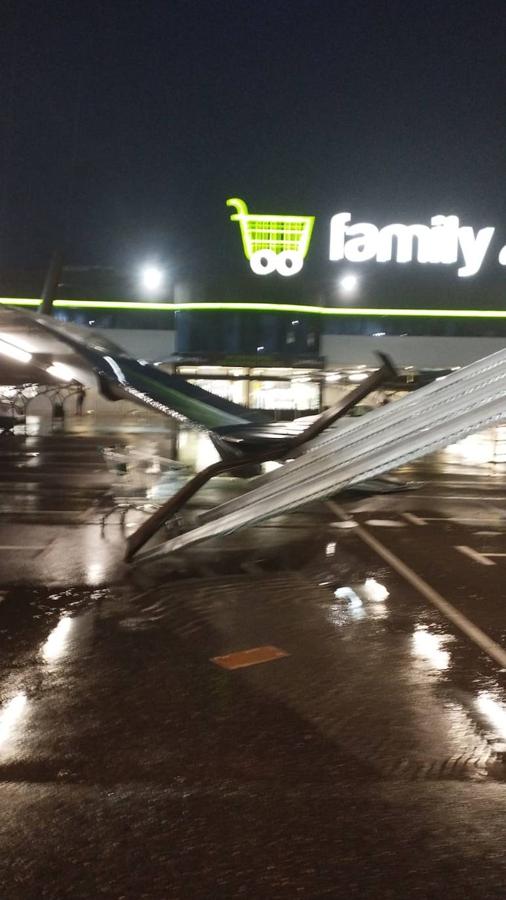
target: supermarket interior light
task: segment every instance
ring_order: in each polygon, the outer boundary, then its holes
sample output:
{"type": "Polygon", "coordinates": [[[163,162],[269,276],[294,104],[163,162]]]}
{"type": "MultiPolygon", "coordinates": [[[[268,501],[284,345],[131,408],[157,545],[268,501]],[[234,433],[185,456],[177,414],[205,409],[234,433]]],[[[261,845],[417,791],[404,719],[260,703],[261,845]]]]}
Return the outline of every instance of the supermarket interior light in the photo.
{"type": "Polygon", "coordinates": [[[358,383],[364,381],[368,378],[368,374],[364,372],[351,372],[348,377],[349,382],[358,383]]]}

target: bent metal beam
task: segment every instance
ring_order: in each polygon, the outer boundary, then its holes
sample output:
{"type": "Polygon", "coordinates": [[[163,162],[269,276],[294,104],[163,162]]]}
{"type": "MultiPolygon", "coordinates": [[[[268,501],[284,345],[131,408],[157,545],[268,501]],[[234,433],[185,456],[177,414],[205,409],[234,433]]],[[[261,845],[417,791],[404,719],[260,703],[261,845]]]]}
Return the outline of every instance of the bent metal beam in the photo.
{"type": "Polygon", "coordinates": [[[218,507],[216,518],[140,554],[138,560],[150,560],[206,539],[226,534],[297,508],[313,501],[330,497],[349,485],[383,474],[407,462],[430,453],[482,429],[506,420],[506,349],[462,369],[394,403],[371,412],[358,422],[350,423],[296,460],[287,464],[272,477],[268,484],[252,490],[243,497],[240,508],[218,507]]]}

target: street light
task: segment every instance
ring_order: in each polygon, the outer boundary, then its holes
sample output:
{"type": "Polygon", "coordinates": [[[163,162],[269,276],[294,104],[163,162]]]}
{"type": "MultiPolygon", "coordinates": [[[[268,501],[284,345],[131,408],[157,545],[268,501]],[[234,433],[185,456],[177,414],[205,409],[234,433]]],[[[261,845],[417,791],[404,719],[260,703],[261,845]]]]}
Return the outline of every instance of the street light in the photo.
{"type": "Polygon", "coordinates": [[[348,296],[352,296],[356,294],[359,286],[359,280],[358,276],[352,273],[347,273],[340,278],[338,285],[341,293],[348,296]]]}
{"type": "Polygon", "coordinates": [[[160,267],[155,264],[145,264],[140,271],[140,282],[144,292],[151,295],[157,293],[163,286],[165,279],[165,273],[160,267]]]}

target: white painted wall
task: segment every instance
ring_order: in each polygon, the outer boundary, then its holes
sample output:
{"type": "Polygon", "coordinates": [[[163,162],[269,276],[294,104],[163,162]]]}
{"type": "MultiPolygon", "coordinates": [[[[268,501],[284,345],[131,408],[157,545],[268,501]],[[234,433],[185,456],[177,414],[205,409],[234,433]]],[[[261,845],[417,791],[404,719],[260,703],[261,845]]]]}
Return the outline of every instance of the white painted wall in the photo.
{"type": "Polygon", "coordinates": [[[506,338],[457,337],[459,338],[442,337],[387,336],[383,337],[340,335],[324,335],[321,340],[320,352],[326,359],[327,366],[333,365],[344,366],[364,364],[372,364],[377,361],[374,352],[379,351],[387,353],[398,366],[412,365],[416,368],[430,369],[457,366],[463,366],[506,347],[506,338]]]}
{"type": "Polygon", "coordinates": [[[101,328],[97,330],[109,339],[123,348],[129,353],[137,358],[144,359],[150,362],[165,360],[175,351],[175,332],[170,330],[136,329],[101,328]]]}
{"type": "MultiPolygon", "coordinates": [[[[371,364],[377,361],[373,351],[379,350],[389,354],[398,366],[410,365],[424,369],[462,366],[502,349],[506,346],[506,338],[387,336],[383,337],[340,335],[322,335],[320,354],[325,357],[328,365],[347,365],[371,364]]],[[[104,335],[136,357],[150,361],[166,360],[175,350],[175,331],[163,330],[115,329],[99,329],[104,335]]]]}

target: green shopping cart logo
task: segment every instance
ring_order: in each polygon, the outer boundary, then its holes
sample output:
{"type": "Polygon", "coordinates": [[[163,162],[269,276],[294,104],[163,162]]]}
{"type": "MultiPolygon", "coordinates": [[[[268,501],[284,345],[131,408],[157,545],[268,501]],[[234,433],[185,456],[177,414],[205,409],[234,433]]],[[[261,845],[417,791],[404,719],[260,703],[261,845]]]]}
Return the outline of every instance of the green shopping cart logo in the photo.
{"type": "Polygon", "coordinates": [[[291,216],[250,214],[245,202],[238,198],[227,199],[227,206],[235,207],[236,213],[231,216],[231,220],[239,223],[245,256],[249,260],[252,271],[259,275],[268,275],[275,271],[284,276],[294,275],[301,271],[310,243],[315,216],[291,216]]]}

